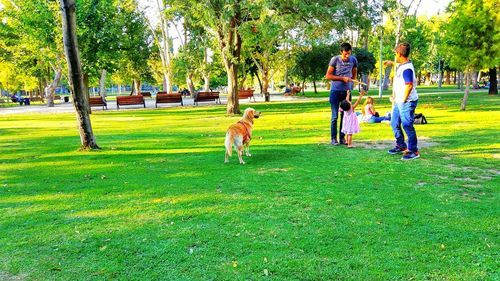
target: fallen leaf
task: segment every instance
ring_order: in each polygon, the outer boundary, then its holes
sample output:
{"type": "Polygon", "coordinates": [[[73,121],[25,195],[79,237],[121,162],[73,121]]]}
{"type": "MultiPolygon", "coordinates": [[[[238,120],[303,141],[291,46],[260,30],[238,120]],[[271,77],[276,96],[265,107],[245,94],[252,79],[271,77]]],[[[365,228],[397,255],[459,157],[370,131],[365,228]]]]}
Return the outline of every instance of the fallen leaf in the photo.
{"type": "Polygon", "coordinates": [[[235,269],[238,265],[238,262],[236,261],[232,261],[232,265],[235,269]]]}

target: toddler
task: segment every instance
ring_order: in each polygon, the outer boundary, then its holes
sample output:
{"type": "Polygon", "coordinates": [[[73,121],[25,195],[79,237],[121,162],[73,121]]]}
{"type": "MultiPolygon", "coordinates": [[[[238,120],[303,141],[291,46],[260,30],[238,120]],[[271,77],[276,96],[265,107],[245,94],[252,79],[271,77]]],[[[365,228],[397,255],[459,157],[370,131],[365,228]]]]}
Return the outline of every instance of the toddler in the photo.
{"type": "Polygon", "coordinates": [[[364,91],[361,91],[359,97],[353,105],[350,101],[351,91],[347,91],[347,95],[346,100],[341,101],[340,107],[344,112],[344,116],[342,126],[342,132],[346,135],[346,139],[348,148],[353,148],[352,141],[352,134],[359,133],[360,129],[359,122],[356,114],[354,110],[358,105],[365,93],[364,91]]]}

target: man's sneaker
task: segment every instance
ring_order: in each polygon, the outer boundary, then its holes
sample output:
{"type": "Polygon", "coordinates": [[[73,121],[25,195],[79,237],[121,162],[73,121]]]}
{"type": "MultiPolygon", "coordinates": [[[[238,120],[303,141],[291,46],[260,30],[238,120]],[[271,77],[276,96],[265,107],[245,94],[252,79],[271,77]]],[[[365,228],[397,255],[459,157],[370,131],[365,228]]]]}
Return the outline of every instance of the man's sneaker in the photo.
{"type": "Polygon", "coordinates": [[[411,160],[419,158],[420,156],[419,152],[411,152],[411,151],[407,153],[400,159],[403,160],[411,160]]]}
{"type": "Polygon", "coordinates": [[[404,149],[398,146],[397,146],[393,148],[389,150],[388,149],[388,153],[393,155],[397,154],[401,154],[405,152],[408,149],[404,149]]]}
{"type": "Polygon", "coordinates": [[[345,139],[340,139],[340,145],[347,145],[347,143],[345,139]]]}
{"type": "Polygon", "coordinates": [[[332,140],[331,143],[331,145],[338,146],[339,144],[337,140],[332,140]]]}

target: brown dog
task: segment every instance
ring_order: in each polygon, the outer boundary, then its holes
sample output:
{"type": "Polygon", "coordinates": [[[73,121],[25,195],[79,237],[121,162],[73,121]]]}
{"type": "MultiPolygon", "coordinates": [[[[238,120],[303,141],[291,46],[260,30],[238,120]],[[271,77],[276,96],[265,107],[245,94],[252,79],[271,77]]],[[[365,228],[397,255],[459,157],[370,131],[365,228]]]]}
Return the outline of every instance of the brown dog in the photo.
{"type": "Polygon", "coordinates": [[[247,108],[244,112],[242,119],[228,128],[225,139],[225,163],[228,163],[232,153],[232,149],[233,145],[238,150],[238,156],[240,164],[245,164],[242,158],[244,147],[246,147],[246,156],[250,157],[249,147],[252,134],[253,122],[254,118],[259,118],[261,113],[252,108],[247,108]]]}

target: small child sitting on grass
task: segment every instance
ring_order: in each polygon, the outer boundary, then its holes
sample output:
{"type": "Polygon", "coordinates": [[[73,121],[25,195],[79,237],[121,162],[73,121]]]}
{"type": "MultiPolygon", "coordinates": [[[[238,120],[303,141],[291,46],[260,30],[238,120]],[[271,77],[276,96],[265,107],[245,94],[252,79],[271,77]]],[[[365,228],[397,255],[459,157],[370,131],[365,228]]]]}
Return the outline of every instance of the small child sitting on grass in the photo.
{"type": "Polygon", "coordinates": [[[389,112],[386,116],[380,117],[378,111],[377,113],[374,107],[374,100],[371,96],[367,96],[362,111],[362,119],[364,122],[371,123],[380,123],[383,121],[390,121],[391,117],[389,112]]]}
{"type": "Polygon", "coordinates": [[[342,127],[342,131],[346,136],[346,140],[348,148],[353,148],[352,141],[352,134],[360,133],[360,127],[358,119],[356,114],[354,110],[357,107],[365,93],[364,91],[361,91],[359,96],[353,106],[350,101],[351,91],[347,91],[347,95],[346,100],[341,101],[340,107],[344,112],[342,127]]]}

